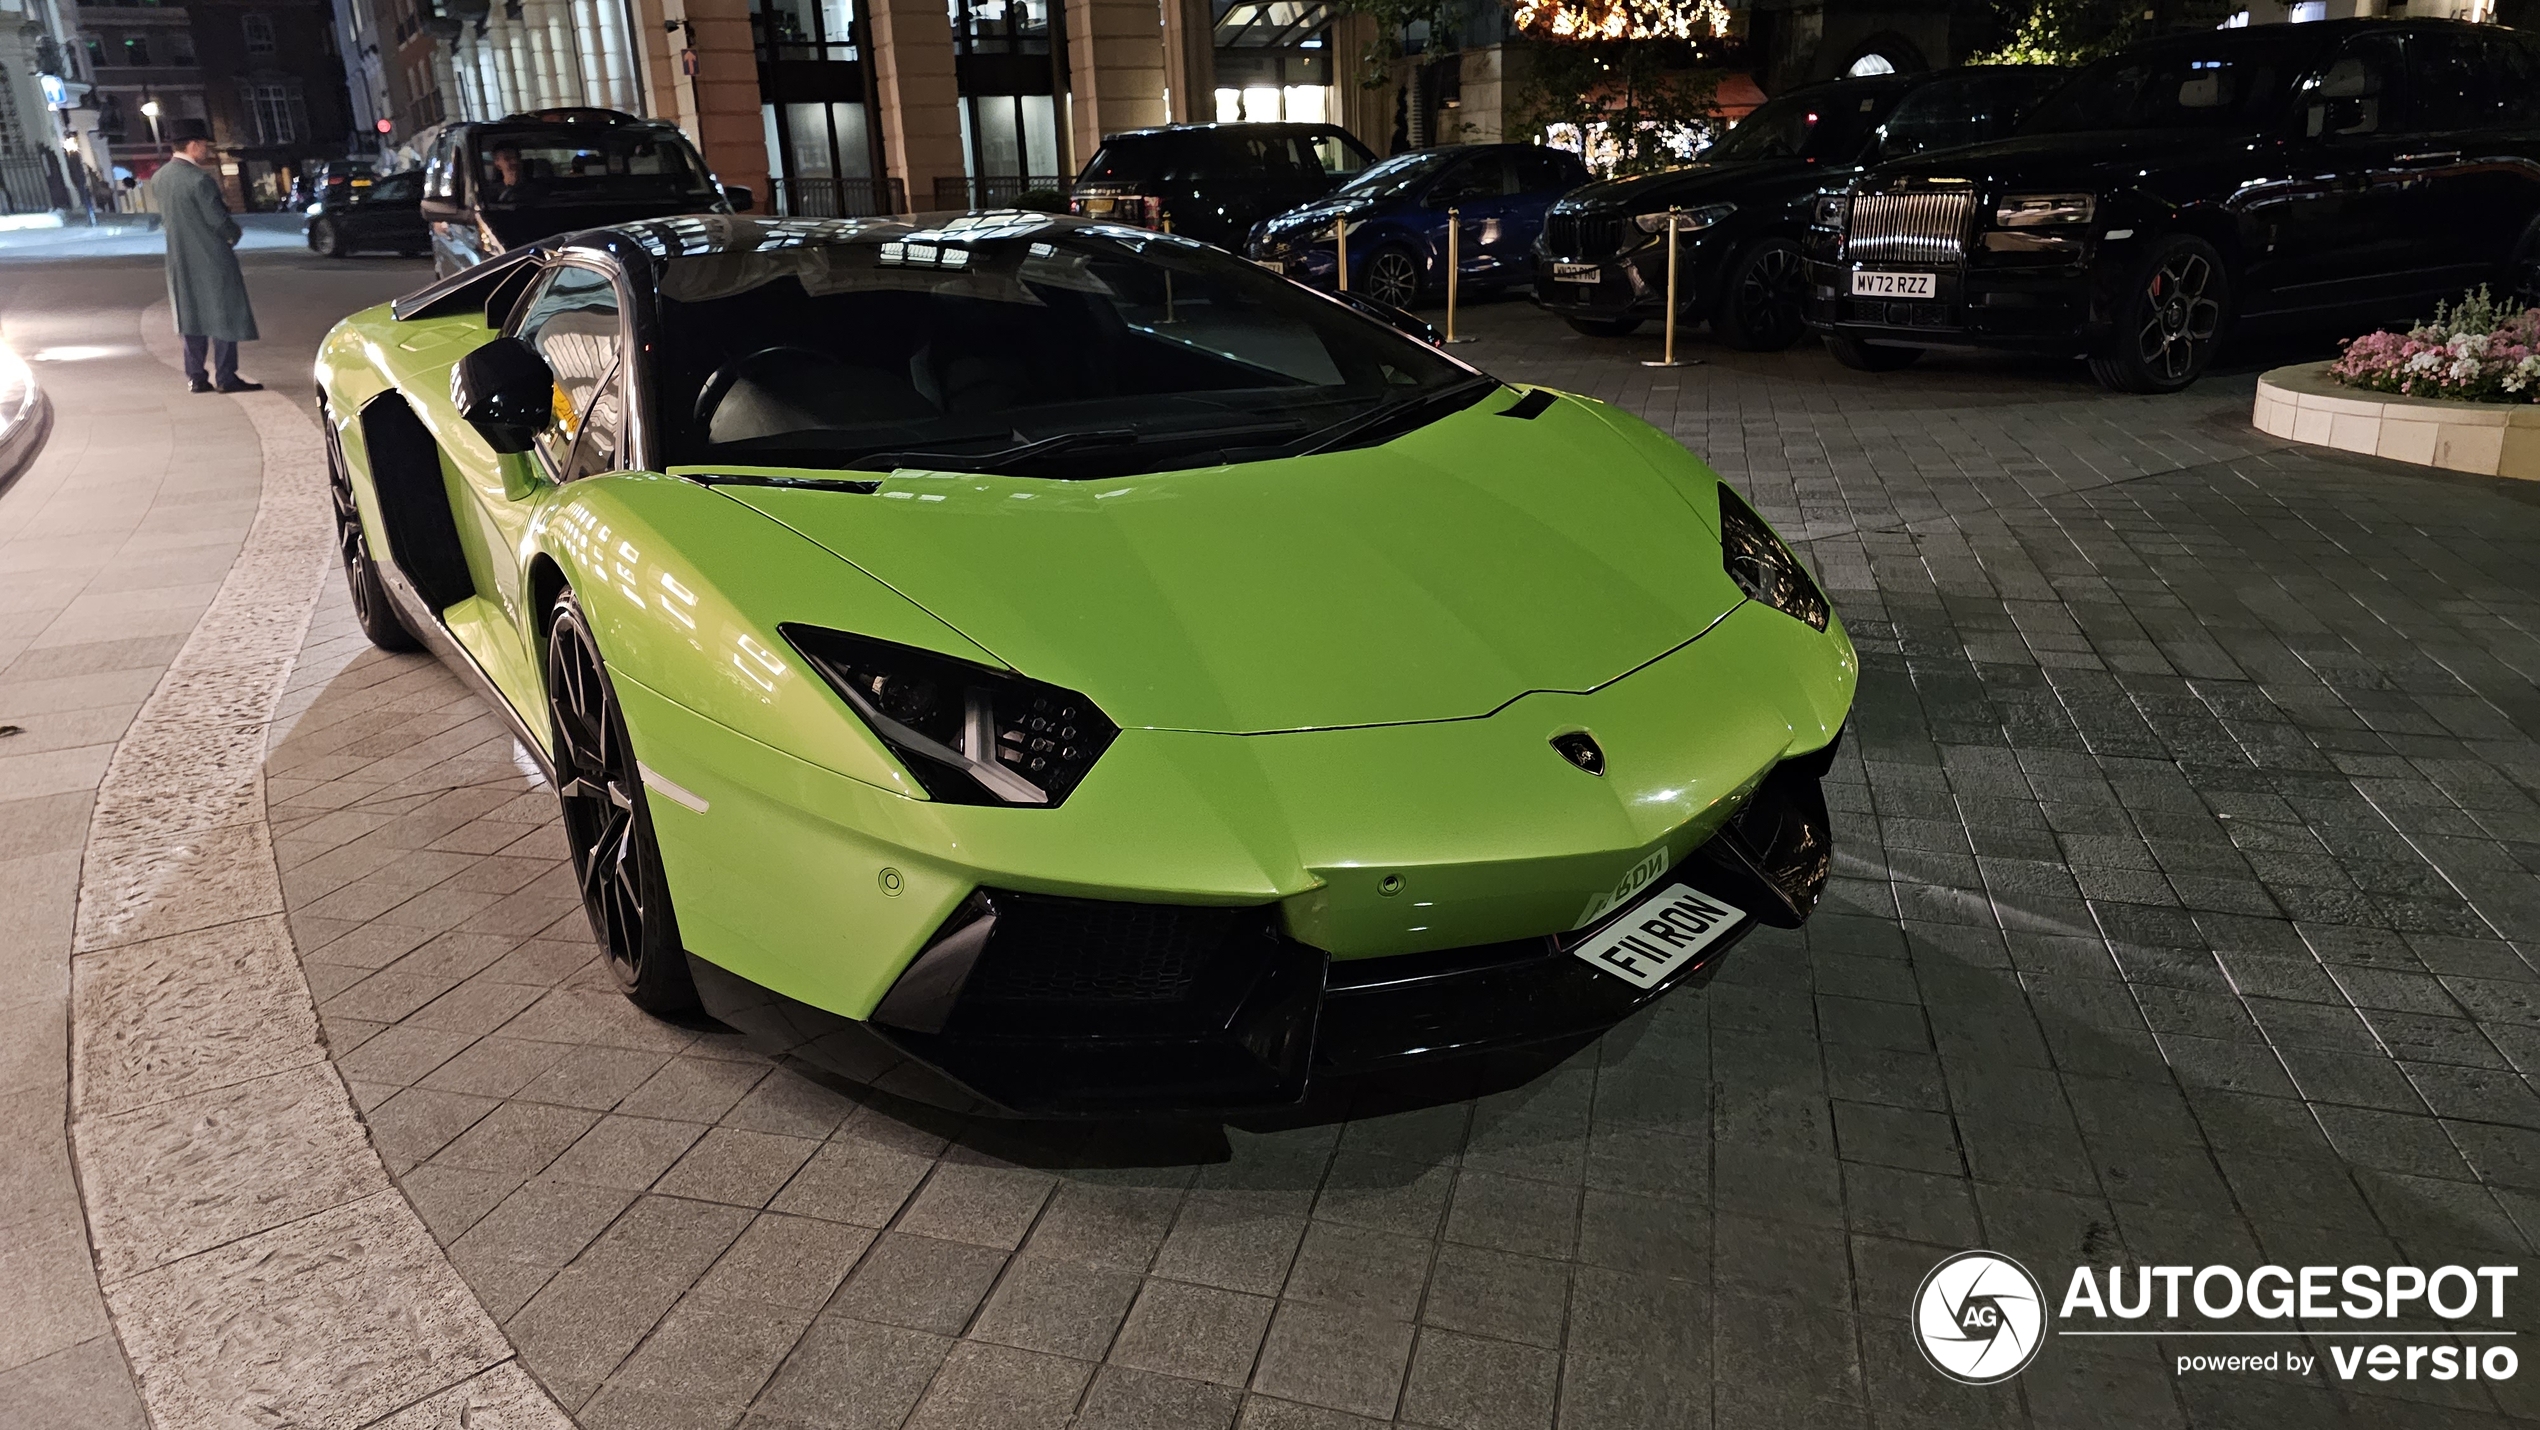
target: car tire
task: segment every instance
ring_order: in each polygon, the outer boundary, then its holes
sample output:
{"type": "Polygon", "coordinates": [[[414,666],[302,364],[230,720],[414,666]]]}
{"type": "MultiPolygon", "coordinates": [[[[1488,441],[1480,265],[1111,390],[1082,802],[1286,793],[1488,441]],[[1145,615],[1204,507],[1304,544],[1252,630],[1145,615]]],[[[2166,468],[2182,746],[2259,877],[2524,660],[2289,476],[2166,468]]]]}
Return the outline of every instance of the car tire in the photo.
{"type": "Polygon", "coordinates": [[[1641,327],[1643,320],[1635,317],[1603,319],[1568,317],[1563,320],[1575,331],[1586,336],[1616,338],[1630,335],[1641,327]]]}
{"type": "Polygon", "coordinates": [[[339,227],[331,219],[319,218],[312,222],[308,235],[308,244],[311,250],[320,256],[332,258],[344,258],[350,253],[339,227]]]}
{"type": "Polygon", "coordinates": [[[1365,261],[1354,290],[1361,296],[1399,308],[1410,309],[1418,302],[1423,288],[1421,264],[1410,250],[1397,245],[1389,245],[1379,249],[1365,261]]]}
{"type": "Polygon", "coordinates": [[[1766,237],[1755,240],[1738,252],[1725,271],[1722,296],[1712,319],[1714,331],[1732,347],[1750,351],[1782,351],[1796,344],[1805,332],[1804,307],[1807,283],[1800,246],[1785,237],[1766,237]]]}
{"type": "Polygon", "coordinates": [[[557,787],[572,863],[591,928],[622,991],[636,1006],[656,1015],[682,1014],[699,1006],[665,880],[639,767],[596,640],[570,588],[560,591],[550,609],[546,640],[545,676],[557,787]]]}
{"type": "Polygon", "coordinates": [[[2174,235],[2151,244],[2128,278],[2114,312],[2114,332],[2108,349],[2089,358],[2092,375],[2110,391],[2141,394],[2177,392],[2191,385],[2207,368],[2229,321],[2230,278],[2220,253],[2204,240],[2187,235],[2174,235]]]}
{"type": "Polygon", "coordinates": [[[1901,370],[1919,360],[1924,350],[1914,347],[1866,342],[1840,335],[1827,335],[1825,346],[1841,365],[1854,370],[1868,372],[1887,372],[1901,370]]]}
{"type": "Polygon", "coordinates": [[[357,622],[369,642],[385,652],[412,652],[422,646],[390,603],[376,560],[368,545],[339,438],[331,420],[321,417],[325,432],[331,496],[339,549],[357,622]]]}

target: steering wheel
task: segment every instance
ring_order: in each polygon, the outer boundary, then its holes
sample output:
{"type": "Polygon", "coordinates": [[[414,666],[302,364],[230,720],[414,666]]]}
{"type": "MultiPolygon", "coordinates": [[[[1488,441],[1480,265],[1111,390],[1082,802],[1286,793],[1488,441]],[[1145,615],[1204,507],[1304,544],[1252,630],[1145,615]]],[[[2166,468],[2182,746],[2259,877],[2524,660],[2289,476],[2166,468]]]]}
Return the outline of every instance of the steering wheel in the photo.
{"type": "Polygon", "coordinates": [[[838,366],[838,359],[830,354],[799,345],[785,344],[766,347],[727,362],[710,375],[701,389],[693,411],[693,424],[700,433],[708,428],[714,413],[734,385],[762,360],[781,355],[790,355],[822,365],[838,366]]]}

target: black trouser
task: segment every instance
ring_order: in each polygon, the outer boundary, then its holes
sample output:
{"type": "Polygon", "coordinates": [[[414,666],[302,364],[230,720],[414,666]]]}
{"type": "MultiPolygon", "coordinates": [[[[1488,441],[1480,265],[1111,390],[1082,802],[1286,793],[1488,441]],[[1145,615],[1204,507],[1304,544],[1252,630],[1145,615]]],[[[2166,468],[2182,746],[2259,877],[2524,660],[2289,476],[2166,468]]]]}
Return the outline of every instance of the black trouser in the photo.
{"type": "Polygon", "coordinates": [[[184,370],[190,381],[206,381],[206,349],[208,345],[212,369],[209,379],[217,386],[227,386],[236,381],[238,346],[235,341],[209,338],[197,335],[183,335],[184,370]]]}

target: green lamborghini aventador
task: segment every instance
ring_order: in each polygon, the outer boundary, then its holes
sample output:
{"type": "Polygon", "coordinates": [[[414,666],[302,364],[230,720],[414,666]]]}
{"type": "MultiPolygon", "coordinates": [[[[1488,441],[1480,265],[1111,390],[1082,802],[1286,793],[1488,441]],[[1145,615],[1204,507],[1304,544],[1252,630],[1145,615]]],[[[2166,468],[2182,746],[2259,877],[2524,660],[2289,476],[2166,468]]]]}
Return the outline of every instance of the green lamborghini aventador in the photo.
{"type": "Polygon", "coordinates": [[[915,220],[666,219],[551,239],[342,322],[318,360],[344,566],[365,632],[389,649],[428,647],[479,687],[553,779],[594,933],[634,1002],[663,1014],[703,1007],[781,1050],[913,1097],[1031,1115],[1225,1113],[1297,1102],[1317,1079],[1485,1050],[1586,1039],[1693,974],[1754,926],[1799,924],[1824,888],[1832,851],[1820,787],[1857,682],[1852,645],[1806,568],[1738,495],[1670,438],[1601,402],[1498,382],[1422,341],[1416,319],[1306,290],[1211,247],[1142,229],[1020,212],[915,220]]]}

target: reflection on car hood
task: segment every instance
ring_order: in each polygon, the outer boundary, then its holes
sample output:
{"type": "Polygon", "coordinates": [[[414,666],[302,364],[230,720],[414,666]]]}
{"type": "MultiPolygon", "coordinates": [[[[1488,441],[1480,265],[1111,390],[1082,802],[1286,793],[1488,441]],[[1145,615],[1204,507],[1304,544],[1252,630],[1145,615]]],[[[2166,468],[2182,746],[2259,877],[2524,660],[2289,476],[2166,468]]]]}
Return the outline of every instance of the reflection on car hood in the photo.
{"type": "Polygon", "coordinates": [[[480,218],[507,249],[559,234],[639,220],[699,212],[696,196],[675,196],[655,199],[576,203],[533,204],[514,207],[488,205],[479,211],[480,218]]]}
{"type": "Polygon", "coordinates": [[[2129,131],[2089,131],[2021,136],[1912,156],[1879,165],[1867,175],[1866,187],[1933,177],[1960,178],[2069,189],[2083,188],[2120,174],[2129,180],[2144,164],[2182,156],[2202,156],[2224,161],[2244,152],[2245,137],[2190,130],[2137,130],[2129,131]]]}
{"type": "Polygon", "coordinates": [[[1801,159],[1776,159],[1727,164],[1699,163],[1653,173],[1626,176],[1593,183],[1565,195],[1554,208],[1558,212],[1650,212],[1681,204],[1738,197],[1741,191],[1754,184],[1824,173],[1825,166],[1801,159]]]}
{"type": "Polygon", "coordinates": [[[893,474],[872,494],[734,485],[720,488],[874,575],[1019,671],[1090,694],[1122,726],[1245,733],[1480,717],[1530,690],[1591,690],[1700,635],[1742,599],[1721,568],[1711,471],[1679,446],[1598,404],[1562,400],[1533,420],[1506,419],[1504,394],[1385,445],[1292,459],[1102,480],[1060,481],[967,474],[893,474]]]}
{"type": "Polygon", "coordinates": [[[1261,236],[1272,241],[1292,242],[1317,238],[1328,239],[1333,221],[1345,216],[1355,219],[1371,215],[1380,206],[1362,195],[1326,196],[1264,220],[1258,230],[1261,236]]]}

